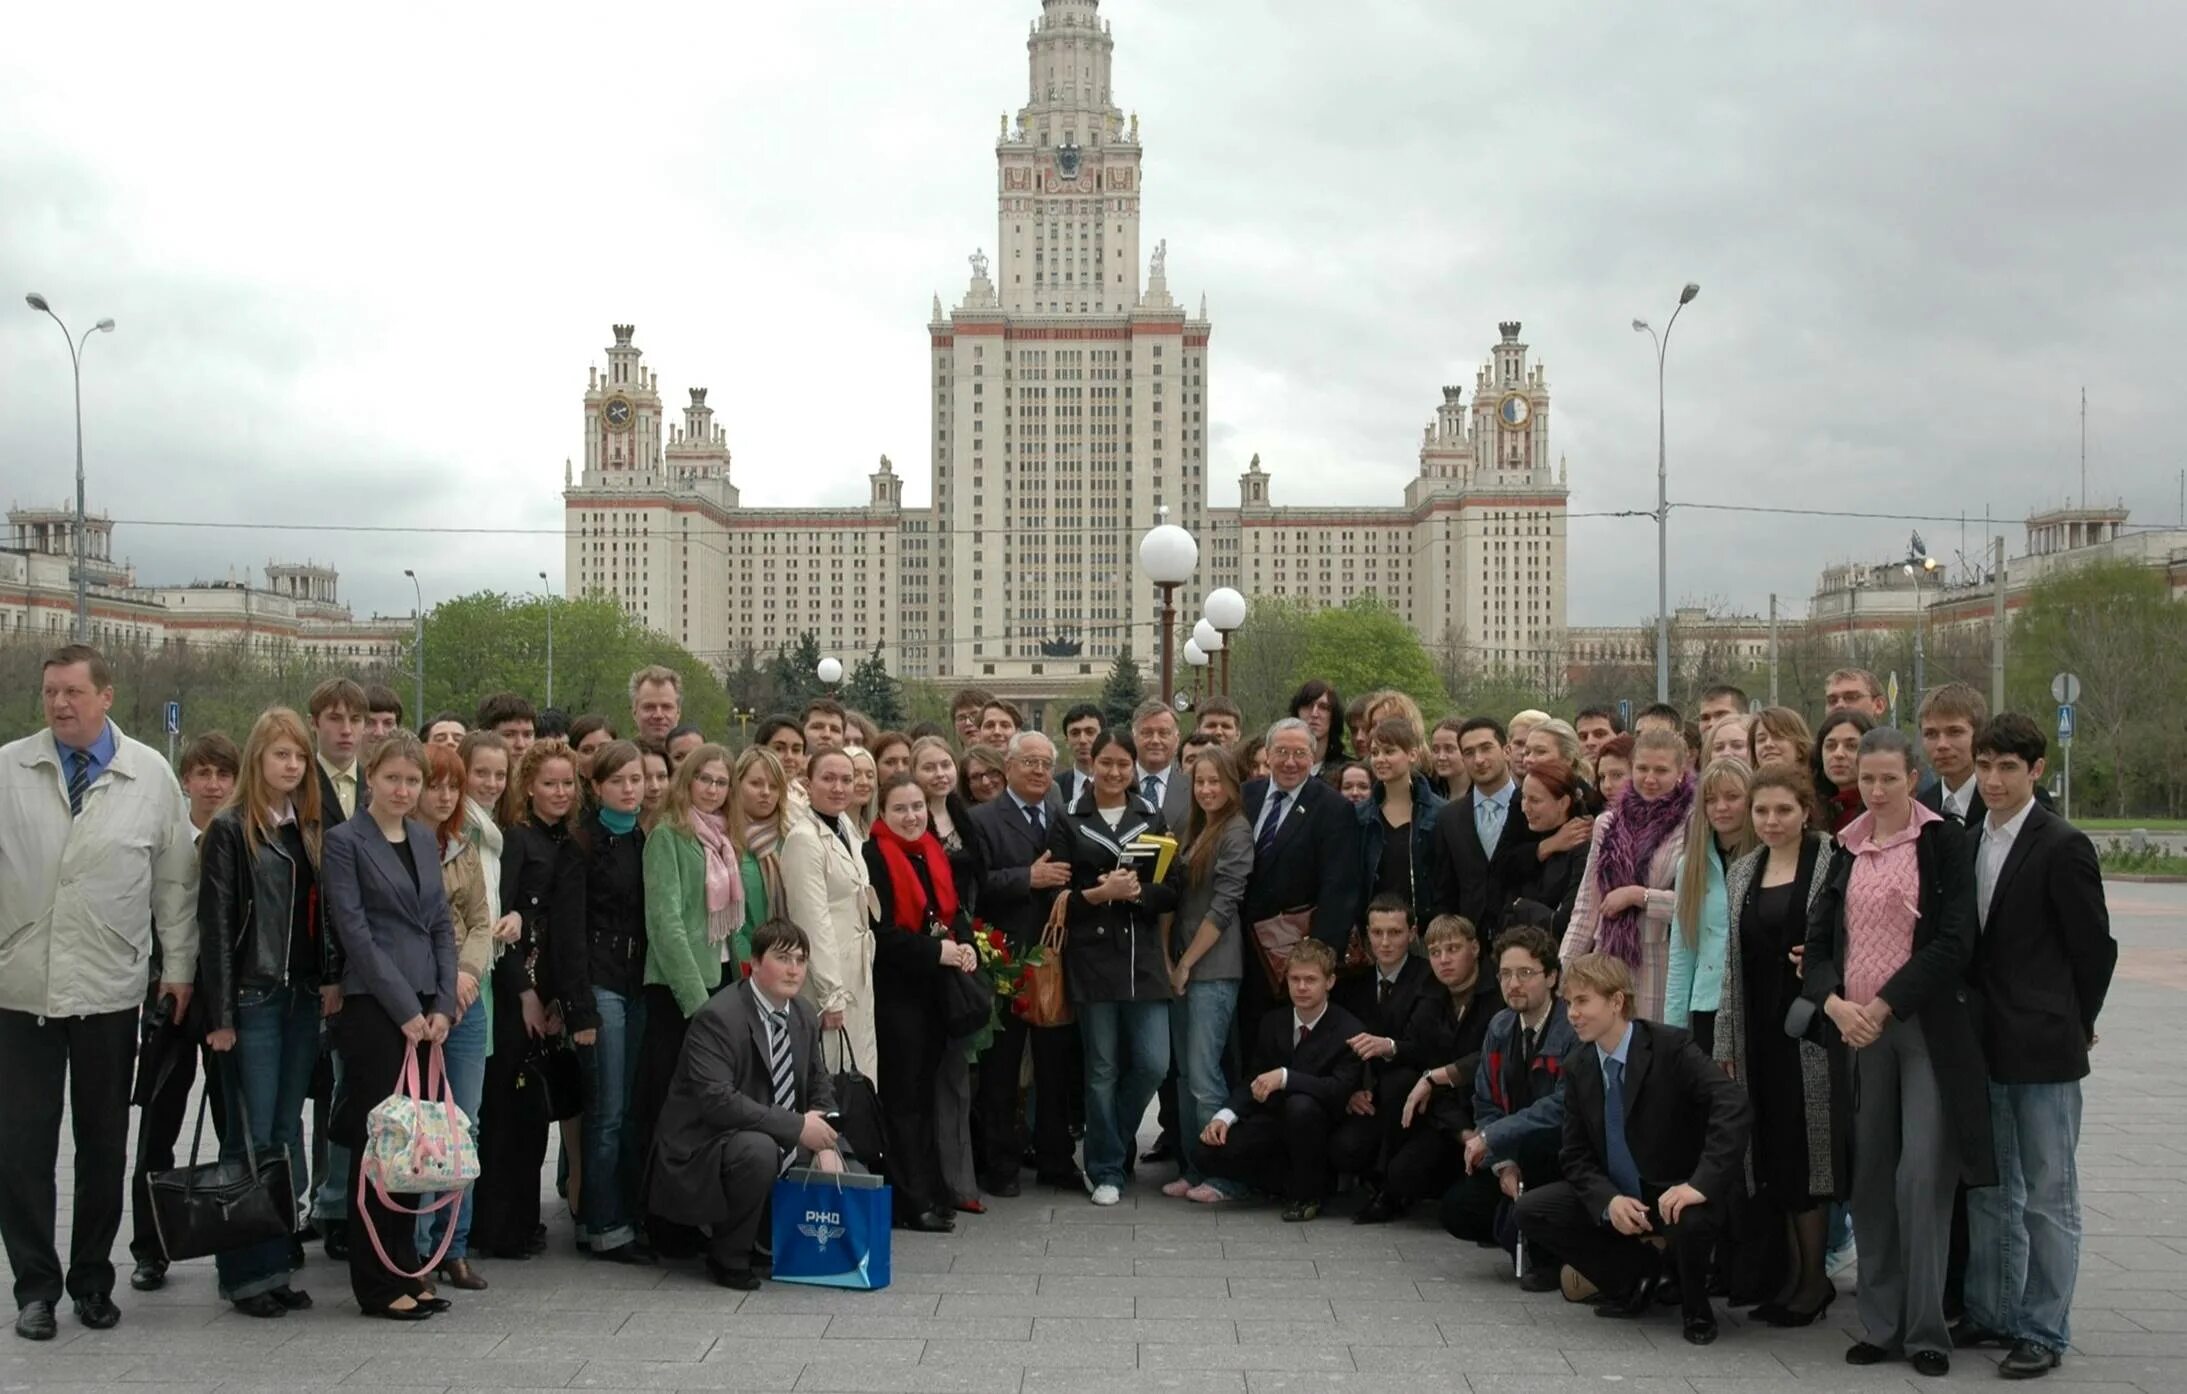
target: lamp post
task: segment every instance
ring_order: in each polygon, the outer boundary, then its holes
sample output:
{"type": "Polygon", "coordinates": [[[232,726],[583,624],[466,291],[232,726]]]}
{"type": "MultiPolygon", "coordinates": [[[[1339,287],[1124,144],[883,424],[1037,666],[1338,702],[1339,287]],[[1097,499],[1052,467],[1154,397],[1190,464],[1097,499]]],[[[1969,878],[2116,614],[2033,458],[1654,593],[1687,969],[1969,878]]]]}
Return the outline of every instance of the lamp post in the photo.
{"type": "Polygon", "coordinates": [[[1220,691],[1227,696],[1230,691],[1230,647],[1227,635],[1242,627],[1247,615],[1247,602],[1240,592],[1230,587],[1221,587],[1209,593],[1204,604],[1204,616],[1222,641],[1217,647],[1220,653],[1220,691]]]}
{"type": "Polygon", "coordinates": [[[1913,579],[1916,597],[1916,625],[1914,635],[1914,699],[1917,711],[1925,690],[1925,609],[1922,598],[1922,578],[1938,571],[1939,563],[1929,555],[1918,532],[1911,535],[1908,555],[1903,565],[1905,574],[1913,579]]]}
{"type": "Polygon", "coordinates": [[[545,706],[551,708],[554,704],[554,634],[553,623],[555,596],[546,572],[542,570],[537,575],[542,582],[546,603],[546,659],[545,706]]]}
{"type": "Polygon", "coordinates": [[[816,675],[821,682],[832,688],[842,681],[844,673],[843,663],[833,655],[821,658],[816,666],[816,675]]]}
{"type": "Polygon", "coordinates": [[[1658,502],[1656,513],[1658,528],[1658,611],[1656,623],[1657,701],[1667,703],[1669,699],[1669,663],[1667,584],[1667,461],[1664,398],[1665,357],[1670,335],[1680,311],[1699,294],[1698,283],[1687,283],[1681,292],[1678,304],[1660,337],[1646,320],[1636,319],[1631,323],[1635,332],[1647,332],[1654,341],[1658,360],[1659,416],[1658,502]]]}
{"type": "Polygon", "coordinates": [[[33,292],[25,296],[29,308],[48,314],[61,329],[71,350],[75,412],[75,467],[76,489],[74,530],[75,612],[73,638],[78,643],[89,643],[86,498],[81,405],[81,357],[90,335],[95,332],[112,332],[116,326],[111,318],[99,320],[79,338],[73,335],[41,294],[33,292]]]}
{"type": "Polygon", "coordinates": [[[413,657],[416,709],[421,715],[425,710],[425,655],[423,625],[422,588],[414,570],[405,568],[403,574],[413,582],[416,601],[414,609],[414,653],[413,657]]]}
{"type": "Polygon", "coordinates": [[[755,710],[749,707],[736,706],[732,714],[739,727],[739,750],[749,744],[749,726],[756,716],[755,710]]]}
{"type": "MultiPolygon", "coordinates": [[[[1202,649],[1196,638],[1188,638],[1183,645],[1182,655],[1185,665],[1192,670],[1191,676],[1194,693],[1204,692],[1210,658],[1207,652],[1202,649]]],[[[1181,693],[1176,704],[1181,711],[1186,706],[1186,700],[1181,693]]]]}
{"type": "MultiPolygon", "coordinates": [[[[1174,593],[1176,587],[1188,581],[1196,568],[1198,552],[1197,544],[1185,528],[1160,521],[1141,538],[1138,551],[1139,568],[1156,584],[1161,596],[1160,641],[1161,697],[1168,704],[1174,696],[1173,649],[1175,620],[1174,593]]],[[[1157,508],[1157,519],[1161,518],[1167,510],[1157,508]]]]}

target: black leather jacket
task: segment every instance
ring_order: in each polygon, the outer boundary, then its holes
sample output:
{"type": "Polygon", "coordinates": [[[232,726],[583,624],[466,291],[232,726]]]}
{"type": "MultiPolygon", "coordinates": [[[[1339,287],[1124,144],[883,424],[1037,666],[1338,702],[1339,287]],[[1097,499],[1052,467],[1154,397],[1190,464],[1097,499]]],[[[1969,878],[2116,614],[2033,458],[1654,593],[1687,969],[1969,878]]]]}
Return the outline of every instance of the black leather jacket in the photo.
{"type": "MultiPolygon", "coordinates": [[[[297,894],[308,895],[315,879],[309,864],[294,855],[282,836],[264,838],[254,850],[245,837],[240,810],[230,808],[215,816],[199,840],[200,884],[197,911],[200,940],[197,998],[203,1006],[202,1020],[207,1031],[235,1028],[240,994],[285,986],[289,983],[297,894]]],[[[324,969],[324,948],[316,954],[324,969]]]]}

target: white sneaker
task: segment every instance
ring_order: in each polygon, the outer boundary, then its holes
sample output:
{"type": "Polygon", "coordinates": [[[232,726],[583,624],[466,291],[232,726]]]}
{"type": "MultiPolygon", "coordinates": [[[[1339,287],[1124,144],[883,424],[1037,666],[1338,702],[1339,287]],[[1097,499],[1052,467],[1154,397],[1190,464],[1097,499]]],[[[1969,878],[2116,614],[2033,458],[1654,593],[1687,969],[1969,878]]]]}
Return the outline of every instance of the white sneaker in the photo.
{"type": "Polygon", "coordinates": [[[1826,1256],[1826,1275],[1834,1281],[1849,1283],[1857,1280],[1857,1249],[1855,1243],[1849,1240],[1841,1249],[1833,1251],[1826,1256]]]}
{"type": "Polygon", "coordinates": [[[1090,1197],[1093,1204],[1104,1207],[1118,1205],[1121,1199],[1120,1188],[1112,1184],[1100,1184],[1091,1189],[1090,1197]]]}

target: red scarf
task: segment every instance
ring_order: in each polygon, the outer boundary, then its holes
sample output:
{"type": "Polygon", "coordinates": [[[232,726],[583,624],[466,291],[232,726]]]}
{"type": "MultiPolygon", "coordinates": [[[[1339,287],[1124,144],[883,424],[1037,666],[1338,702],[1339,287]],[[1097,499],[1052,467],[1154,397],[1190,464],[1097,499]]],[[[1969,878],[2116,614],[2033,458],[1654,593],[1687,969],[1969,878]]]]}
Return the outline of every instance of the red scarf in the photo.
{"type": "Polygon", "coordinates": [[[957,894],[947,853],[930,827],[915,843],[907,842],[884,821],[877,821],[871,833],[890,876],[893,921],[898,927],[914,933],[924,933],[929,923],[928,896],[910,858],[915,854],[921,857],[935,891],[934,915],[945,927],[953,923],[959,908],[957,894]]]}

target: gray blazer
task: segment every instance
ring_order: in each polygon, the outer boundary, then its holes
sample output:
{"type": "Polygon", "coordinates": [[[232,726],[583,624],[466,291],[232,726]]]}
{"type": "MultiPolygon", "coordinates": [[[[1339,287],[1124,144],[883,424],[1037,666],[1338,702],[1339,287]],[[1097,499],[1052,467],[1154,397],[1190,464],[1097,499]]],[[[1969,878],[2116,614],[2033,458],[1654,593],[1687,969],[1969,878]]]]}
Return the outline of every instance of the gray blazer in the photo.
{"type": "MultiPolygon", "coordinates": [[[[1714,1060],[1728,1067],[1742,1088],[1751,1088],[1749,1033],[1783,1031],[1783,1020],[1754,1021],[1746,1003],[1741,924],[1747,901],[1766,864],[1768,849],[1762,846],[1734,861],[1724,874],[1730,913],[1722,996],[1714,1034],[1714,1060]]],[[[1832,1086],[1827,1052],[1811,1039],[1797,1041],[1808,1143],[1809,1195],[1835,1195],[1830,1117],[1832,1086]]],[[[1813,859],[1804,903],[1798,911],[1802,924],[1820,897],[1836,850],[1834,841],[1818,833],[1808,833],[1808,847],[1813,859]]],[[[1757,1189],[1751,1141],[1745,1160],[1745,1183],[1750,1194],[1757,1189]]]]}
{"type": "Polygon", "coordinates": [[[1243,977],[1244,949],[1240,907],[1255,855],[1251,826],[1241,814],[1213,832],[1218,839],[1214,863],[1205,881],[1193,885],[1190,870],[1182,850],[1171,867],[1171,878],[1181,895],[1170,935],[1172,961],[1180,960],[1204,923],[1213,920],[1222,932],[1214,947],[1195,964],[1190,976],[1192,981],[1235,979],[1243,977]]]}
{"type": "MultiPolygon", "coordinates": [[[[1191,776],[1181,759],[1174,759],[1167,772],[1160,810],[1166,827],[1181,836],[1188,824],[1193,804],[1191,788],[1191,776]]],[[[1137,792],[1139,772],[1135,767],[1134,791],[1137,792]]]]}
{"type": "Polygon", "coordinates": [[[436,836],[429,826],[415,819],[406,820],[406,834],[418,871],[415,885],[399,851],[381,832],[369,812],[361,807],[354,817],[326,831],[320,876],[321,904],[346,957],[341,986],[345,994],[370,996],[398,1023],[421,1011],[426,997],[451,1018],[455,1015],[457,951],[436,836]]]}

